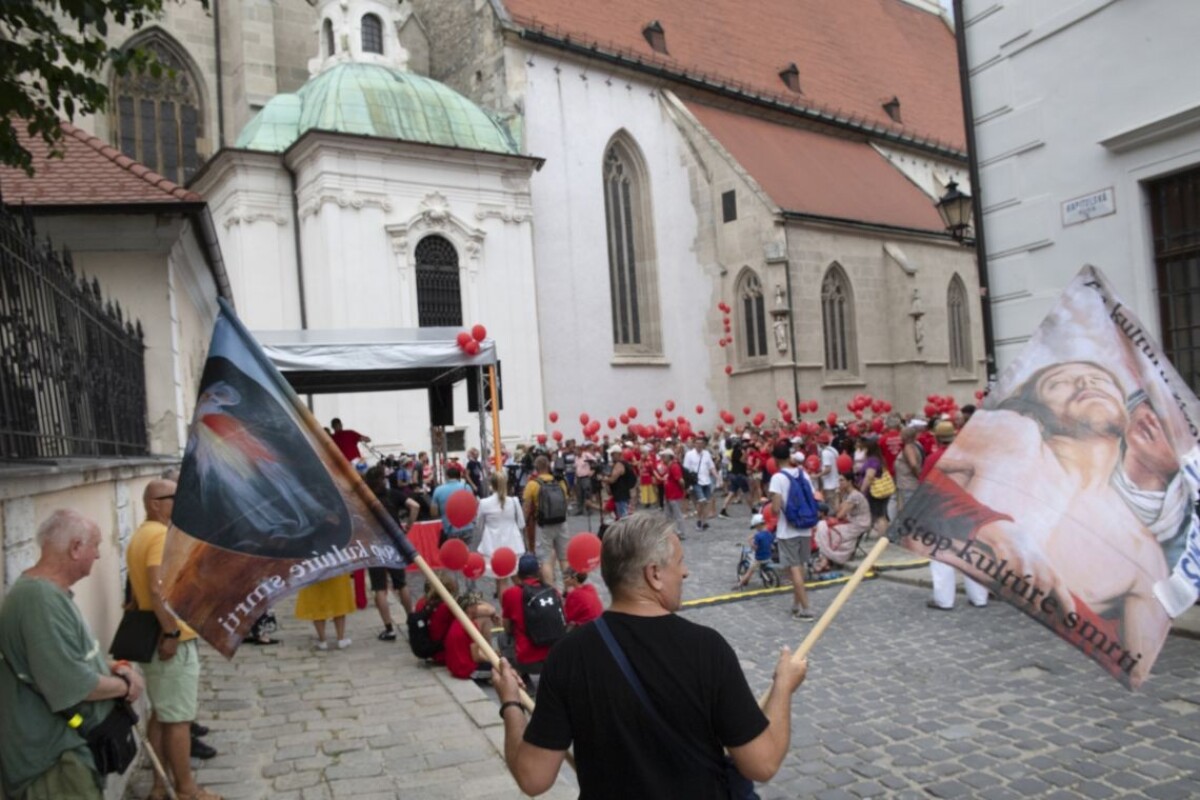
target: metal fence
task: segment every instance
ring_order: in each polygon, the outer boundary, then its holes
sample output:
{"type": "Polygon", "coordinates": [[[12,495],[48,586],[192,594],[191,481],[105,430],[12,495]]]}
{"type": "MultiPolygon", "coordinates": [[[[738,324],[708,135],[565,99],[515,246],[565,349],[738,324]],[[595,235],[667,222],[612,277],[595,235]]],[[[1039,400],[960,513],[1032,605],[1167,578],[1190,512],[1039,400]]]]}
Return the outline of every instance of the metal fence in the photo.
{"type": "Polygon", "coordinates": [[[29,212],[17,215],[0,204],[0,461],[52,459],[70,457],[133,456],[147,453],[146,400],[143,335],[140,324],[126,319],[119,305],[103,299],[98,281],[77,277],[69,252],[57,253],[48,241],[39,244],[29,212]]]}

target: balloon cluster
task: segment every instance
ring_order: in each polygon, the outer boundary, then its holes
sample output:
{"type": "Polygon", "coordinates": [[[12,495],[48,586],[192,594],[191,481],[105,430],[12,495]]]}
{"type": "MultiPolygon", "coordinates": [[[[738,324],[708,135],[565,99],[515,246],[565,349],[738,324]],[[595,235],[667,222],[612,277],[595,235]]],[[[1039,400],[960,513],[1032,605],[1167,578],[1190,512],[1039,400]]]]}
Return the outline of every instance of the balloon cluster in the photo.
{"type": "MultiPolygon", "coordinates": [[[[718,302],[718,310],[723,314],[722,321],[723,335],[718,341],[719,346],[723,348],[732,343],[733,339],[731,332],[732,324],[730,315],[731,313],[731,307],[723,301],[718,302]]],[[[732,372],[732,368],[727,366],[726,373],[729,374],[732,372]]]]}
{"type": "Polygon", "coordinates": [[[942,414],[948,414],[952,417],[958,413],[959,409],[957,403],[953,397],[949,395],[940,395],[932,394],[926,397],[926,404],[923,409],[924,415],[929,418],[933,418],[942,414]]]}
{"type": "Polygon", "coordinates": [[[487,337],[487,329],[481,324],[475,324],[470,331],[462,331],[457,335],[456,340],[459,347],[466,353],[473,356],[479,353],[481,342],[487,337]]]}
{"type": "MultiPolygon", "coordinates": [[[[460,538],[449,538],[440,546],[439,555],[443,567],[452,571],[462,571],[465,577],[471,580],[479,579],[485,572],[488,563],[482,554],[470,551],[466,543],[460,538]]],[[[600,566],[602,544],[598,536],[589,531],[574,535],[568,545],[567,554],[569,564],[575,572],[586,573],[593,571],[600,566]]],[[[493,575],[498,578],[509,578],[517,571],[518,555],[509,547],[500,547],[492,555],[490,564],[493,575]]]]}

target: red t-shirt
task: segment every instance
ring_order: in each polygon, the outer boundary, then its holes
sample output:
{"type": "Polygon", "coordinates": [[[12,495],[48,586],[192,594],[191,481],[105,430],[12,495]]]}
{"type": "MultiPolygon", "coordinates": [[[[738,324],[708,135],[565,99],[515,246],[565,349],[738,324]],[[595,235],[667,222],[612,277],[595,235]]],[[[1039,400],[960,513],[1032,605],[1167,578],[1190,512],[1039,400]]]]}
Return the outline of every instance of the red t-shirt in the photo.
{"type": "Polygon", "coordinates": [[[894,475],[895,471],[895,462],[903,447],[903,441],[900,432],[895,430],[887,430],[881,437],[879,441],[885,465],[889,472],[894,475]]]}
{"type": "Polygon", "coordinates": [[[664,499],[670,501],[675,501],[682,500],[686,495],[683,485],[683,476],[682,467],[673,459],[667,470],[667,474],[664,480],[664,499]]]}
{"type": "Polygon", "coordinates": [[[937,446],[937,442],[931,431],[927,429],[917,435],[917,440],[926,454],[932,453],[937,446]]]}
{"type": "Polygon", "coordinates": [[[362,435],[353,430],[343,429],[332,434],[332,438],[335,443],[345,458],[349,461],[353,461],[362,457],[357,444],[363,439],[362,435]]]}
{"type": "Polygon", "coordinates": [[[764,519],[764,526],[769,532],[775,533],[778,521],[778,517],[773,513],[771,503],[767,502],[762,508],[761,513],[764,519]]]}
{"type": "MultiPolygon", "coordinates": [[[[429,621],[429,635],[433,641],[444,643],[451,624],[455,619],[447,603],[442,602],[434,610],[429,621]]],[[[445,649],[439,651],[433,658],[434,663],[444,664],[446,657],[445,649]]],[[[420,612],[427,604],[426,597],[420,597],[414,607],[414,612],[420,612]]]]}
{"type": "Polygon", "coordinates": [[[528,578],[513,586],[506,589],[501,599],[502,614],[504,618],[512,621],[512,631],[515,642],[515,655],[518,663],[531,664],[543,661],[549,653],[550,647],[536,645],[528,639],[525,631],[524,616],[524,603],[522,586],[539,586],[538,578],[528,578]]]}
{"type": "Polygon", "coordinates": [[[564,612],[567,623],[581,626],[599,617],[603,612],[603,606],[600,600],[595,587],[590,584],[584,584],[567,593],[564,603],[564,612]]]}
{"type": "Polygon", "coordinates": [[[445,663],[450,673],[455,677],[461,679],[468,679],[477,667],[475,660],[471,657],[471,648],[472,640],[459,620],[454,618],[445,637],[444,647],[445,663]]]}
{"type": "Polygon", "coordinates": [[[935,443],[934,448],[929,452],[924,461],[922,467],[919,477],[919,481],[924,481],[929,473],[934,467],[947,448],[935,443]]]}
{"type": "Polygon", "coordinates": [[[642,458],[640,473],[640,484],[645,486],[654,484],[654,472],[656,464],[654,456],[651,453],[642,458]]]}

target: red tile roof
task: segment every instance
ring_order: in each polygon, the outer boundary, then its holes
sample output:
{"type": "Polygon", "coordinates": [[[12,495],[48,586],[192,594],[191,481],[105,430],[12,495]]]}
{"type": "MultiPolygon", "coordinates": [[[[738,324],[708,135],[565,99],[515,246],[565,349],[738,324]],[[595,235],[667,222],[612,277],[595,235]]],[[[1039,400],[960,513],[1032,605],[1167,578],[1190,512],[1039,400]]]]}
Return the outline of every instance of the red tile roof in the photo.
{"type": "Polygon", "coordinates": [[[945,230],[932,200],[864,141],[837,137],[689,102],[687,107],[783,211],[940,232],[945,230]]]}
{"type": "Polygon", "coordinates": [[[61,124],[64,135],[61,144],[64,154],[61,159],[49,157],[49,147],[38,137],[29,137],[18,124],[18,134],[22,143],[33,155],[35,176],[31,178],[19,169],[0,167],[0,193],[5,203],[26,203],[33,206],[84,206],[159,203],[204,202],[201,196],[180,186],[124,155],[112,146],[66,122],[61,124]]]}
{"type": "Polygon", "coordinates": [[[579,44],[633,57],[647,63],[709,79],[793,105],[835,111],[902,134],[939,141],[960,151],[966,149],[954,36],[940,17],[897,0],[604,0],[502,0],[516,24],[579,44]],[[662,23],[668,54],[654,52],[641,32],[653,20],[662,23]],[[789,92],[778,74],[793,62],[798,66],[802,95],[789,92]],[[899,98],[902,123],[894,123],[881,106],[893,97],[899,98]]]}

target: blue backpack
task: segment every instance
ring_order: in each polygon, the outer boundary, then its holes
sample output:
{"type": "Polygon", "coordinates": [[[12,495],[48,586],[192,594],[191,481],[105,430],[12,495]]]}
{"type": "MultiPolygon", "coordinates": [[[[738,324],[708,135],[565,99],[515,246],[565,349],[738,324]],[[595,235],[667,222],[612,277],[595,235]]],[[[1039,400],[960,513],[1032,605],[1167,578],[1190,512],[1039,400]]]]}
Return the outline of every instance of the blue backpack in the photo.
{"type": "Polygon", "coordinates": [[[790,485],[784,510],[785,519],[790,527],[798,529],[808,529],[814,527],[819,519],[818,507],[809,482],[806,478],[798,474],[794,476],[782,469],[783,474],[787,477],[790,485]]]}

